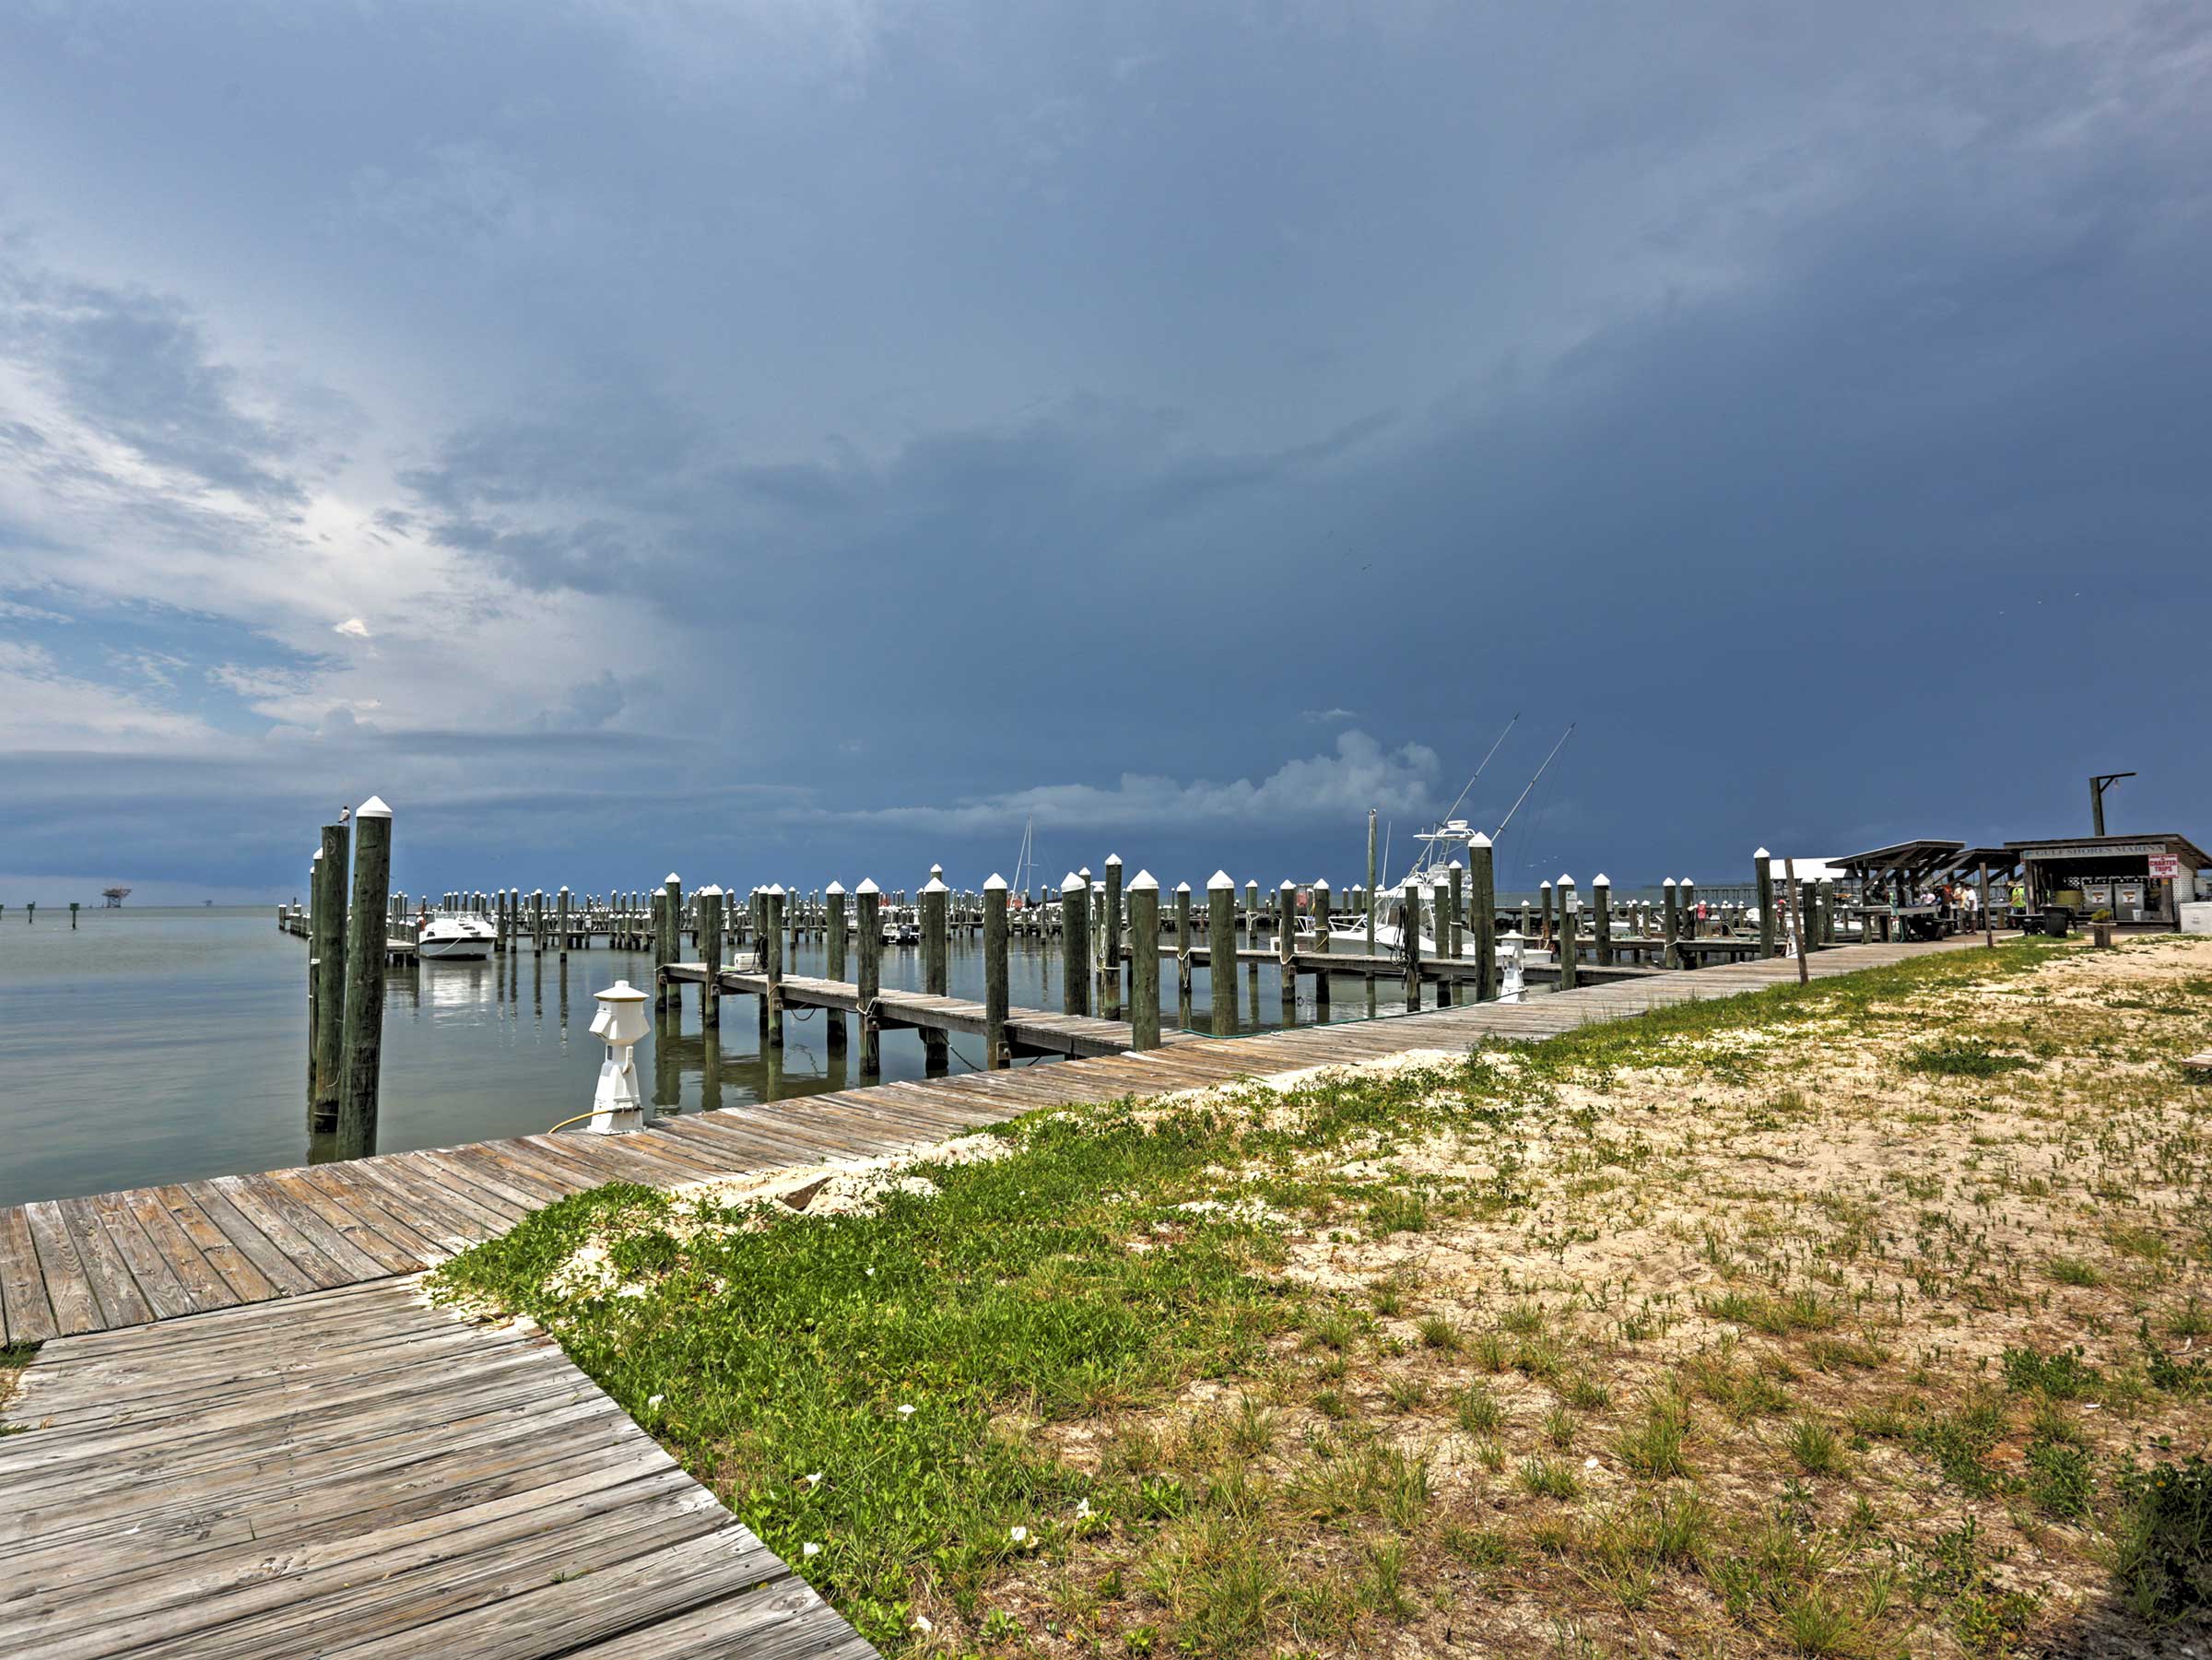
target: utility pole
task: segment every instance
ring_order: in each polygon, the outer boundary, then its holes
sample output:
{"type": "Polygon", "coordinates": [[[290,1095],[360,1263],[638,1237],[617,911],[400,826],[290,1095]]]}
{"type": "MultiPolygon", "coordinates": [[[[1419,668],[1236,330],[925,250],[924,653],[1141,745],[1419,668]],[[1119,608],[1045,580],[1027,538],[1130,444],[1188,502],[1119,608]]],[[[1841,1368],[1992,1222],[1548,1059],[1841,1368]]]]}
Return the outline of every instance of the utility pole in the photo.
{"type": "Polygon", "coordinates": [[[2106,834],[2103,804],[2103,793],[2112,783],[2122,779],[2137,776],[2133,771],[2106,774],[2092,775],[2089,779],[2092,807],[2093,835],[2101,838],[2106,834]]]}

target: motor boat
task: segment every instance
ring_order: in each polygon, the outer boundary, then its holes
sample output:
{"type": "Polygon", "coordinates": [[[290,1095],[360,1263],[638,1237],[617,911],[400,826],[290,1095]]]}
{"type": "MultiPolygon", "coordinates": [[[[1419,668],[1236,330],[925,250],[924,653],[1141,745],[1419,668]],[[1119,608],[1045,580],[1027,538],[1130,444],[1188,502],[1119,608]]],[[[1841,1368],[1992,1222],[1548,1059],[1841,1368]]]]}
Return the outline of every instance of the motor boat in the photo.
{"type": "Polygon", "coordinates": [[[470,914],[438,916],[425,920],[418,930],[417,948],[418,960],[484,960],[490,956],[497,939],[497,930],[488,919],[470,914]]]}

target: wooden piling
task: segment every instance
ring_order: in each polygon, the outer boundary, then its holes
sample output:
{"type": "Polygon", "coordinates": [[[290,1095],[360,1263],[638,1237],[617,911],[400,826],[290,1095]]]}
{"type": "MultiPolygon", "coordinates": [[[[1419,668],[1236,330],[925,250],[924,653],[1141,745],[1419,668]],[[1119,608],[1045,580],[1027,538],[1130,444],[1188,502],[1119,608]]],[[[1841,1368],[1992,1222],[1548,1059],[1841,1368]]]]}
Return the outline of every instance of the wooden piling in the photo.
{"type": "Polygon", "coordinates": [[[1421,899],[1419,886],[1409,878],[1404,883],[1401,892],[1401,952],[1405,969],[1405,1000],[1407,1012],[1417,1012],[1421,1007],[1420,946],[1421,899]]]}
{"type": "Polygon", "coordinates": [[[387,912],[393,828],[391,808],[373,795],[355,812],[351,920],[347,930],[343,1030],[343,1078],[335,1113],[334,1149],[340,1159],[362,1158],[375,1149],[378,1121],[382,1033],[388,937],[387,912]]]}
{"type": "Polygon", "coordinates": [[[1159,887],[1149,871],[1140,870],[1128,886],[1131,988],[1129,1014],[1133,1049],[1142,1052],[1159,1048],[1160,1041],[1159,887]]]}
{"type": "Polygon", "coordinates": [[[1187,881],[1178,884],[1174,899],[1174,918],[1177,963],[1177,984],[1179,1000],[1187,1001],[1193,990],[1193,949],[1192,890],[1187,881]]]}
{"type": "MultiPolygon", "coordinates": [[[[1314,951],[1324,956],[1331,953],[1329,927],[1330,888],[1325,879],[1316,879],[1311,889],[1311,907],[1315,924],[1314,951]]],[[[1330,974],[1324,969],[1315,972],[1315,1015],[1318,1021],[1324,1022],[1328,1019],[1331,999],[1330,974]]]]}
{"type": "Polygon", "coordinates": [[[1225,871],[1218,870],[1208,882],[1209,995],[1213,1030],[1217,1036],[1233,1036],[1239,1029],[1235,976],[1236,959],[1235,886],[1225,871]]]}
{"type": "Polygon", "coordinates": [[[1063,1012],[1069,1015],[1088,1015],[1088,981],[1090,970],[1088,942],[1089,895],[1088,881],[1077,872],[1068,872],[1064,880],[1061,898],[1064,985],[1063,1012]]]}
{"type": "Polygon", "coordinates": [[[718,1032],[720,995],[719,975],[722,967],[724,922],[724,894],[720,886],[709,885],[699,889],[700,945],[705,971],[700,986],[700,1014],[702,1029],[718,1032]]]}
{"type": "Polygon", "coordinates": [[[559,943],[559,957],[564,960],[568,954],[571,930],[571,890],[565,885],[559,889],[557,898],[559,943]]]}
{"type": "Polygon", "coordinates": [[[312,1084],[310,1094],[310,1129],[325,1135],[335,1130],[344,1079],[344,1012],[346,1002],[347,927],[346,912],[350,830],[345,822],[323,826],[311,895],[312,902],[311,957],[314,964],[315,1021],[311,1036],[312,1084]]]}
{"type": "Polygon", "coordinates": [[[1671,970],[1679,968],[1681,953],[1678,948],[1681,921],[1678,889],[1676,880],[1670,877],[1663,880],[1663,937],[1664,941],[1663,966],[1671,970]]]}
{"type": "Polygon", "coordinates": [[[1546,880],[1540,884],[1539,892],[1540,914],[1540,941],[1548,947],[1555,937],[1555,898],[1552,882],[1546,880]]]}
{"type": "MultiPolygon", "coordinates": [[[[846,891],[841,883],[832,881],[824,893],[826,977],[836,983],[845,980],[847,970],[847,942],[846,891]]],[[[849,1043],[846,1018],[841,1011],[824,1010],[821,1018],[826,1021],[826,1047],[830,1052],[845,1052],[849,1043]]]]}
{"type": "Polygon", "coordinates": [[[1495,1000],[1499,994],[1498,950],[1494,852],[1490,837],[1478,831],[1470,839],[1468,874],[1470,916],[1475,943],[1477,974],[1475,1001],[1495,1000]]]}
{"type": "Polygon", "coordinates": [[[1007,884],[994,872],[985,882],[982,892],[982,924],[985,994],[985,1069],[1005,1069],[1012,1065],[1006,1030],[1010,1007],[1007,912],[1007,884]]]}
{"type": "Polygon", "coordinates": [[[1557,883],[1558,914],[1557,937],[1557,953],[1559,971],[1559,988],[1561,992],[1574,990],[1577,983],[1577,928],[1574,900],[1574,884],[1571,876],[1563,874],[1557,883]]]}
{"type": "Polygon", "coordinates": [[[1601,967],[1611,966],[1614,957],[1612,945],[1611,911],[1612,900],[1609,878],[1602,872],[1593,878],[1593,946],[1594,961],[1601,967]]]}
{"type": "Polygon", "coordinates": [[[781,1049],[784,1042],[784,1018],[782,988],[784,968],[785,891],[779,886],[771,885],[763,892],[766,994],[763,999],[768,1019],[767,1042],[771,1047],[781,1049]]]}
{"type": "Polygon", "coordinates": [[[1122,956],[1123,862],[1118,854],[1110,854],[1104,864],[1104,886],[1100,913],[1101,936],[1100,939],[1103,998],[1101,1013],[1108,1019],[1120,1019],[1122,1011],[1122,956]]]}
{"type": "Polygon", "coordinates": [[[1758,929],[1759,955],[1762,959],[1774,958],[1779,951],[1775,910],[1775,890],[1769,851],[1762,845],[1754,854],[1757,901],[1760,912],[1758,929]]]}
{"type": "MultiPolygon", "coordinates": [[[[923,989],[926,995],[943,997],[948,994],[947,889],[935,866],[931,876],[919,895],[923,989]]],[[[942,1074],[948,1066],[948,1039],[945,1029],[924,1027],[922,1031],[926,1073],[942,1074]]]]}
{"type": "Polygon", "coordinates": [[[855,891],[857,903],[858,960],[856,993],[860,1005],[861,1069],[865,1077],[880,1075],[880,1041],[874,1005],[880,993],[881,937],[880,911],[881,892],[872,879],[864,879],[855,891]]]}

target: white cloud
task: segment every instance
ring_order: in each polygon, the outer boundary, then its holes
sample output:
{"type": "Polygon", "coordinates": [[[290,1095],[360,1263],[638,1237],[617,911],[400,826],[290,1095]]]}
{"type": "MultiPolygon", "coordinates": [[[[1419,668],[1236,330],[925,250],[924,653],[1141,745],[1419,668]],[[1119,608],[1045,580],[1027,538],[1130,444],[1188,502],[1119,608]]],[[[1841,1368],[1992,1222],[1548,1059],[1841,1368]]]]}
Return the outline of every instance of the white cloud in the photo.
{"type": "Polygon", "coordinates": [[[358,618],[350,618],[333,626],[332,631],[340,635],[365,640],[371,638],[371,633],[363,620],[358,618]]]}
{"type": "Polygon", "coordinates": [[[1341,733],[1334,753],[1290,760],[1262,780],[1181,782],[1158,775],[1125,773],[1111,787],[1081,783],[1047,784],[945,806],[907,806],[830,816],[842,819],[942,833],[988,832],[1033,818],[1041,828],[1233,824],[1255,828],[1315,822],[1363,814],[1371,806],[1396,817],[1433,814],[1439,759],[1433,750],[1414,743],[1388,751],[1363,731],[1341,733]]]}

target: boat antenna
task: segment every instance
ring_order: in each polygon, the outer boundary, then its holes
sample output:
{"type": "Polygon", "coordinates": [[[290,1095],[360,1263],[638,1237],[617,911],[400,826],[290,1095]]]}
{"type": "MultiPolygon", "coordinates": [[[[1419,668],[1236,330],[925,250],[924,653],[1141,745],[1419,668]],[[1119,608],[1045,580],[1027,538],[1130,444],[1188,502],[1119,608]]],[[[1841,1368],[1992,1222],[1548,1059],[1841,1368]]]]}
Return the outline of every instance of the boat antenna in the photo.
{"type": "Polygon", "coordinates": [[[1493,843],[1500,838],[1548,766],[1571,736],[1577,723],[1571,723],[1567,729],[1532,777],[1491,838],[1493,843]]]}
{"type": "Polygon", "coordinates": [[[1502,743],[1519,719],[1519,712],[1515,712],[1451,807],[1443,817],[1443,821],[1448,822],[1456,813],[1502,743]]]}

